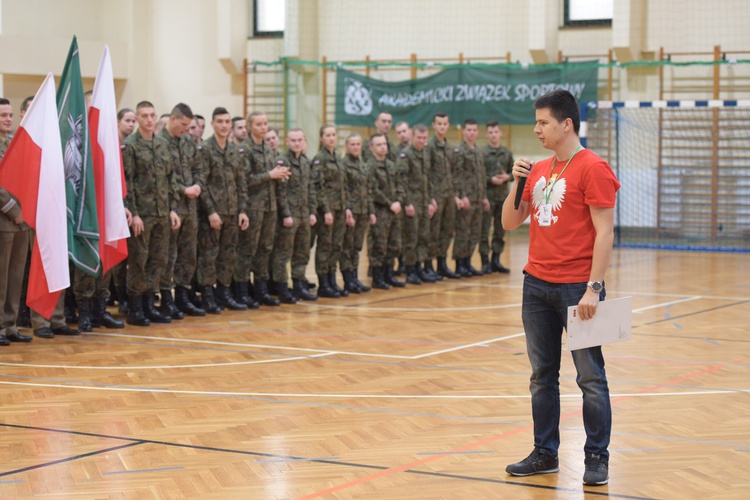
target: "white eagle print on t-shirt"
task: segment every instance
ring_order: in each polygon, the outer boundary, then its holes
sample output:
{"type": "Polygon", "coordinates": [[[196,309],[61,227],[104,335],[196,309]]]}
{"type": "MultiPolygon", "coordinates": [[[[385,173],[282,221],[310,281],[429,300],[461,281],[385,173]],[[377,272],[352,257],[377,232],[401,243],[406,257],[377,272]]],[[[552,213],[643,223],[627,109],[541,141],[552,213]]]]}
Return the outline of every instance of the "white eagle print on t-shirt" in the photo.
{"type": "MultiPolygon", "coordinates": [[[[532,194],[532,199],[535,210],[536,210],[533,216],[535,220],[538,220],[541,214],[541,207],[545,203],[550,189],[553,191],[549,195],[549,203],[551,206],[553,214],[561,209],[566,190],[566,179],[558,179],[555,173],[549,181],[543,176],[538,180],[533,189],[532,194]]],[[[556,223],[559,216],[552,215],[552,223],[556,223]]]]}

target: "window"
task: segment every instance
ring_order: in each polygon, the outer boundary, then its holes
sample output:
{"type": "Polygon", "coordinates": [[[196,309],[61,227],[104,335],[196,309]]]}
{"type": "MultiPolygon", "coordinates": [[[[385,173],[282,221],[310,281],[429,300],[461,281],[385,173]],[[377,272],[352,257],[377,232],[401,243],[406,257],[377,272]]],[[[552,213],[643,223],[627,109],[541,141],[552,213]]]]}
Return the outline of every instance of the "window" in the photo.
{"type": "Polygon", "coordinates": [[[279,37],[283,36],[285,25],[285,0],[254,0],[254,7],[253,12],[254,16],[254,36],[259,37],[279,37]]]}
{"type": "Polygon", "coordinates": [[[564,0],[564,26],[611,26],[612,22],[614,4],[614,0],[564,0]]]}

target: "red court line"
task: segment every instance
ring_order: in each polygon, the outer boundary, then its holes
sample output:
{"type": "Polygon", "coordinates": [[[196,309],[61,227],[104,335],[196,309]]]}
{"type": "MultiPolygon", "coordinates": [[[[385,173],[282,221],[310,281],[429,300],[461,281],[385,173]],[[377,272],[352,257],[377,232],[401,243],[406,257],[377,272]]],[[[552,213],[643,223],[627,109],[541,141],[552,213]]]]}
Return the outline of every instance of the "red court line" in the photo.
{"type": "MultiPolygon", "coordinates": [[[[445,453],[431,456],[399,466],[382,471],[310,494],[299,498],[298,500],[309,500],[317,498],[362,484],[383,477],[407,470],[448,456],[475,448],[534,428],[532,423],[511,431],[458,447],[445,453]]],[[[693,378],[722,369],[724,366],[718,365],[696,372],[638,391],[639,394],[653,392],[663,387],[677,384],[685,380],[693,378]]],[[[560,421],[583,413],[581,409],[560,416],[560,421]]],[[[610,402],[615,403],[634,396],[622,396],[610,402]]]]}

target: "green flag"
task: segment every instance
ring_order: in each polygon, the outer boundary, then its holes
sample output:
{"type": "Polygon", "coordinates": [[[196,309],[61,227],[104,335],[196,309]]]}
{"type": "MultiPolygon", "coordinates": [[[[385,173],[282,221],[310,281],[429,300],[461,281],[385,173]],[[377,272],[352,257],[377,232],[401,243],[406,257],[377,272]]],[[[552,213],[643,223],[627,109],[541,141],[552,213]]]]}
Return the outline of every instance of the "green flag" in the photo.
{"type": "Polygon", "coordinates": [[[101,264],[98,246],[99,235],[97,218],[95,189],[85,100],[80,68],[77,40],[74,35],[57,91],[58,116],[65,168],[69,259],[81,270],[93,276],[100,276],[101,264]]]}

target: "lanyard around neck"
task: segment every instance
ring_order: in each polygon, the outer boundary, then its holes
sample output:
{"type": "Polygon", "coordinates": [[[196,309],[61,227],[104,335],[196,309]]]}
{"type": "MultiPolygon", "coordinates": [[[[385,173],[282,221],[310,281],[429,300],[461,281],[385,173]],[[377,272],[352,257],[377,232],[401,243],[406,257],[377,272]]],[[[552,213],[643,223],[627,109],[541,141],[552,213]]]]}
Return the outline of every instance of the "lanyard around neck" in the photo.
{"type": "MultiPolygon", "coordinates": [[[[563,168],[558,176],[551,182],[549,186],[546,190],[545,197],[545,203],[549,204],[550,197],[555,184],[562,176],[566,169],[567,169],[573,158],[582,148],[580,144],[571,156],[563,168]]],[[[551,178],[557,161],[555,156],[555,159],[553,159],[550,174],[550,178],[551,178]]]]}

